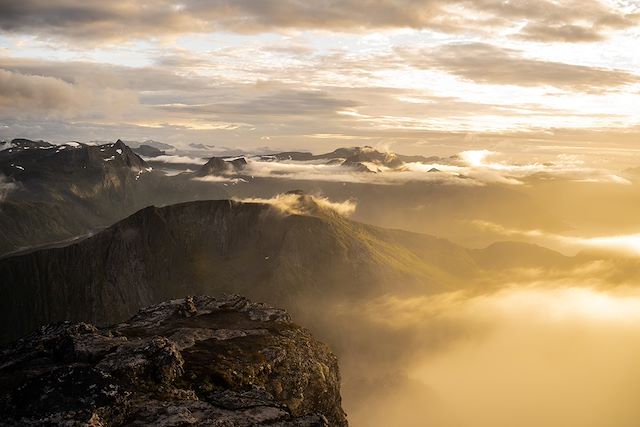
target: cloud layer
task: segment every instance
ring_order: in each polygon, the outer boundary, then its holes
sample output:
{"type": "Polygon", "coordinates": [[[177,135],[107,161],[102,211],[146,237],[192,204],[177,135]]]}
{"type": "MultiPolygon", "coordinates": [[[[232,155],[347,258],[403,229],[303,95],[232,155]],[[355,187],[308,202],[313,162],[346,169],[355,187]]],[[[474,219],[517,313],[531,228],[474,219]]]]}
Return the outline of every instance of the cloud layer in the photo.
{"type": "Polygon", "coordinates": [[[413,52],[404,49],[399,52],[409,63],[419,67],[436,67],[460,77],[479,83],[522,86],[550,86],[573,91],[598,91],[627,85],[640,82],[640,76],[629,72],[529,58],[524,57],[522,52],[483,43],[472,43],[468,44],[450,44],[442,46],[433,51],[413,52]]]}
{"type": "Polygon", "coordinates": [[[540,230],[522,230],[509,228],[489,222],[479,221],[474,221],[474,225],[481,229],[493,232],[498,235],[505,236],[511,239],[516,238],[533,242],[565,252],[572,254],[582,251],[594,251],[636,257],[640,257],[640,233],[590,236],[582,236],[559,234],[547,232],[540,230]]]}
{"type": "MultiPolygon", "coordinates": [[[[631,185],[630,181],[607,170],[586,166],[583,161],[570,156],[560,155],[548,162],[515,162],[499,153],[483,150],[464,151],[457,156],[427,162],[415,161],[406,162],[396,167],[390,167],[375,163],[361,162],[370,172],[362,171],[354,166],[345,165],[323,159],[305,161],[283,160],[264,160],[259,157],[245,157],[247,164],[240,171],[230,172],[223,176],[210,176],[196,179],[204,181],[219,182],[232,180],[240,177],[285,179],[290,180],[361,183],[365,184],[394,185],[410,182],[427,182],[452,185],[475,186],[490,184],[523,185],[540,180],[553,180],[631,185]]],[[[188,159],[178,156],[163,156],[168,163],[180,163],[188,159]]]]}
{"type": "MultiPolygon", "coordinates": [[[[640,373],[634,364],[634,356],[640,349],[637,324],[640,298],[637,292],[627,290],[607,291],[577,286],[569,287],[548,285],[531,287],[519,286],[477,296],[455,293],[426,297],[386,297],[361,305],[356,315],[338,311],[337,317],[346,325],[358,324],[362,335],[378,333],[377,354],[383,354],[388,350],[380,337],[389,332],[401,337],[405,348],[400,357],[405,371],[379,377],[377,382],[351,382],[358,371],[358,358],[356,349],[347,358],[346,402],[352,424],[376,427],[388,425],[419,426],[427,424],[447,427],[454,426],[506,427],[516,424],[524,427],[576,425],[594,427],[604,425],[632,425],[639,415],[633,402],[636,391],[635,380],[640,373]]],[[[390,368],[383,363],[368,371],[362,363],[359,370],[372,376],[390,368]]],[[[387,346],[399,346],[396,340],[387,346]]]]}
{"type": "Polygon", "coordinates": [[[231,2],[220,0],[206,1],[192,0],[176,1],[164,0],[93,2],[88,3],[77,0],[27,0],[19,2],[4,0],[0,3],[0,26],[3,30],[80,39],[112,39],[141,38],[195,32],[222,30],[250,33],[291,29],[311,29],[341,31],[356,31],[397,28],[429,29],[447,33],[480,33],[513,28],[515,24],[525,23],[516,35],[521,38],[534,40],[579,42],[599,40],[606,37],[609,31],[628,28],[638,23],[638,15],[597,0],[567,0],[560,2],[545,0],[532,3],[524,0],[505,2],[497,0],[370,0],[328,1],[309,3],[292,0],[238,0],[231,2]]]}
{"type": "Polygon", "coordinates": [[[28,137],[63,142],[69,140],[162,140],[180,147],[196,143],[248,150],[259,146],[280,151],[301,148],[322,151],[344,145],[345,139],[356,145],[394,146],[397,151],[413,154],[452,154],[468,147],[553,146],[559,142],[586,145],[597,140],[616,145],[637,138],[640,116],[628,106],[637,104],[640,84],[634,52],[639,28],[637,4],[615,0],[512,1],[490,0],[388,0],[303,2],[266,0],[215,1],[123,0],[96,3],[73,0],[27,0],[19,2],[0,0],[0,138],[28,137]]]}

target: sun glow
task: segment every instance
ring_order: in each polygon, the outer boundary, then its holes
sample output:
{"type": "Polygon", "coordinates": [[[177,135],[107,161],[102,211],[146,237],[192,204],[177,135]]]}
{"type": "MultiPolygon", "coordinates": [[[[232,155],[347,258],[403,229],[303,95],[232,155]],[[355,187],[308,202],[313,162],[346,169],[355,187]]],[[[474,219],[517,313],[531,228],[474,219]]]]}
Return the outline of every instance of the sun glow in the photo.
{"type": "Polygon", "coordinates": [[[468,150],[470,151],[465,151],[459,154],[462,158],[469,166],[476,167],[480,167],[485,166],[485,161],[493,152],[486,150],[468,150]]]}
{"type": "Polygon", "coordinates": [[[582,239],[578,239],[579,242],[587,246],[600,249],[618,250],[640,256],[640,234],[634,234],[630,235],[624,235],[612,236],[598,237],[582,239]]]}

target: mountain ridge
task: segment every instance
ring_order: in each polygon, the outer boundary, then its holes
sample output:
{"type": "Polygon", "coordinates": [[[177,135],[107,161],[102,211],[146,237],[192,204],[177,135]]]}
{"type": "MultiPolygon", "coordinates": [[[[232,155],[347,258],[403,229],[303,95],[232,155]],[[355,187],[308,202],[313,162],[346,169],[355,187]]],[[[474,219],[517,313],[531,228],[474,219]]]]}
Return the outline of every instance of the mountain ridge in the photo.
{"type": "Polygon", "coordinates": [[[313,197],[291,194],[306,210],[295,204],[291,208],[275,204],[226,200],[196,201],[161,207],[150,206],[88,238],[64,247],[46,249],[0,259],[0,324],[13,326],[0,329],[0,341],[14,338],[47,322],[69,320],[107,324],[127,318],[140,307],[189,293],[240,293],[294,310],[296,298],[355,298],[387,292],[433,292],[468,287],[471,280],[480,270],[476,257],[468,250],[443,239],[399,230],[389,230],[352,221],[321,205],[310,205],[313,197]]]}
{"type": "MultiPolygon", "coordinates": [[[[398,283],[401,288],[419,287],[423,289],[456,286],[464,269],[470,273],[475,268],[473,261],[464,251],[441,239],[432,238],[425,246],[432,246],[432,252],[457,253],[459,264],[451,267],[448,262],[431,262],[425,250],[403,247],[397,233],[349,221],[330,211],[317,210],[312,214],[303,215],[284,211],[270,204],[220,200],[191,202],[159,208],[148,207],[94,235],[69,246],[41,250],[0,260],[0,274],[3,284],[0,288],[0,317],[5,321],[13,320],[13,328],[18,335],[49,321],[78,320],[104,324],[123,319],[142,306],[187,293],[238,292],[269,301],[286,302],[301,294],[359,295],[380,290],[383,283],[398,283]]],[[[3,327],[1,338],[7,340],[11,332],[3,327]]]]}

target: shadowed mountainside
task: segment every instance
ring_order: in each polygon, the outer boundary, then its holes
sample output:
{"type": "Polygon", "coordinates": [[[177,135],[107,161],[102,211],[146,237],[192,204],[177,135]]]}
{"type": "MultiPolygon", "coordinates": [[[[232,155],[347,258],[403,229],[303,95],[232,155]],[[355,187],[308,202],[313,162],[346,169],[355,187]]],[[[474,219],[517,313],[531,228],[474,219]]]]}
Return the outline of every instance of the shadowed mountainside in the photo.
{"type": "Polygon", "coordinates": [[[40,250],[0,260],[0,320],[2,327],[0,338],[5,341],[19,336],[45,323],[64,320],[89,321],[99,324],[108,324],[125,319],[141,307],[185,294],[232,292],[284,306],[296,312],[296,298],[320,299],[361,297],[388,292],[436,292],[468,286],[479,270],[474,253],[443,239],[402,231],[388,230],[351,221],[320,205],[311,196],[295,195],[295,203],[284,207],[263,203],[245,203],[227,200],[191,202],[159,208],[149,207],[91,237],[65,247],[40,250]]]}
{"type": "Polygon", "coordinates": [[[0,255],[39,245],[49,244],[87,234],[110,225],[144,207],[153,204],[168,204],[192,199],[225,197],[226,193],[216,184],[199,185],[165,177],[163,173],[153,171],[142,159],[120,140],[115,143],[95,146],[77,143],[54,145],[47,142],[16,139],[0,146],[0,177],[4,176],[12,188],[0,203],[0,255]]]}

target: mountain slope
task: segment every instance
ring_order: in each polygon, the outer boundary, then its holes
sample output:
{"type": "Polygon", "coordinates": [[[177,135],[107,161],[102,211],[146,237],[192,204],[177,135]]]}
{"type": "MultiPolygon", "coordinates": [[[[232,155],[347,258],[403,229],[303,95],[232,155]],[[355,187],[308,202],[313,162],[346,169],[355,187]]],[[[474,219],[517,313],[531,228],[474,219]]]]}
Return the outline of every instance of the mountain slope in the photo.
{"type": "Polygon", "coordinates": [[[86,233],[94,228],[109,225],[122,212],[139,203],[143,204],[136,189],[137,181],[148,171],[145,162],[120,141],[99,146],[90,146],[76,143],[59,146],[40,141],[14,140],[9,148],[0,151],[0,173],[13,183],[15,188],[0,205],[0,254],[16,250],[22,247],[59,240],[86,233]]]}
{"type": "Polygon", "coordinates": [[[205,186],[170,178],[151,170],[145,162],[120,140],[115,143],[94,146],[77,143],[54,145],[46,142],[18,139],[0,146],[0,177],[4,176],[12,188],[0,202],[0,255],[31,247],[76,237],[110,225],[149,204],[167,204],[191,199],[223,197],[227,194],[214,183],[205,186]]]}
{"type": "Polygon", "coordinates": [[[355,297],[389,290],[430,292],[463,285],[477,268],[466,250],[444,240],[374,227],[350,221],[317,204],[308,196],[299,196],[299,204],[292,213],[270,204],[237,202],[226,200],[193,202],[159,208],[149,207],[89,238],[65,247],[46,249],[0,260],[0,340],[14,338],[45,323],[64,320],[91,321],[101,325],[125,319],[142,306],[191,293],[237,292],[258,299],[292,308],[289,303],[297,298],[355,297]]]}

